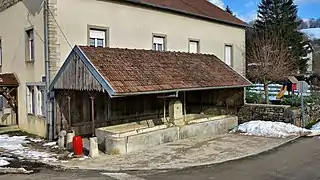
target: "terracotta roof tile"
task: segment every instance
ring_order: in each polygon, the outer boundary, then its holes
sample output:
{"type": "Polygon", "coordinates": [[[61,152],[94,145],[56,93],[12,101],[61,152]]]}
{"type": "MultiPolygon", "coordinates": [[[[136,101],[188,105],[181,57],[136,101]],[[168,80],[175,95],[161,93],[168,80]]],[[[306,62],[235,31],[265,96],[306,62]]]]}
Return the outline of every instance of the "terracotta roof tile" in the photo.
{"type": "Polygon", "coordinates": [[[168,8],[189,13],[200,16],[203,16],[218,20],[235,24],[242,26],[246,26],[247,24],[243,21],[235,17],[216,6],[212,4],[206,0],[140,0],[140,2],[154,5],[160,7],[168,8]]]}
{"type": "Polygon", "coordinates": [[[119,95],[127,93],[132,93],[158,91],[177,90],[195,88],[216,88],[244,86],[250,85],[251,83],[228,66],[214,55],[198,54],[175,52],[164,52],[148,50],[118,49],[120,48],[107,48],[80,46],[81,49],[99,72],[111,86],[115,93],[119,95]]]}

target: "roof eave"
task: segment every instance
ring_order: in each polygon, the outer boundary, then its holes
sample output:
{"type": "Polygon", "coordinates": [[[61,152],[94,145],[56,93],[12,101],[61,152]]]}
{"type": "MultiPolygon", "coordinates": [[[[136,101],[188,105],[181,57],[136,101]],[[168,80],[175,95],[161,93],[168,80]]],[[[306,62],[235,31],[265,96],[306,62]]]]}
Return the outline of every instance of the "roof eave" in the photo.
{"type": "Polygon", "coordinates": [[[208,90],[222,89],[235,88],[243,88],[247,87],[252,86],[252,83],[250,82],[246,85],[242,85],[228,86],[210,87],[192,88],[187,88],[175,89],[167,90],[149,91],[140,92],[128,93],[115,93],[111,98],[121,97],[132,96],[139,95],[156,94],[166,93],[181,92],[193,91],[208,90]]]}
{"type": "MultiPolygon", "coordinates": [[[[248,24],[244,22],[244,24],[237,23],[228,21],[227,20],[223,20],[211,17],[189,12],[173,8],[165,7],[166,6],[157,5],[149,3],[139,1],[135,0],[123,0],[129,3],[137,4],[138,5],[142,5],[147,7],[151,7],[159,9],[165,10],[182,14],[191,16],[196,17],[207,20],[212,21],[219,23],[226,24],[233,26],[239,27],[241,28],[245,28],[249,25],[248,24]]],[[[103,0],[101,1],[105,1],[107,0],[103,0]]]]}

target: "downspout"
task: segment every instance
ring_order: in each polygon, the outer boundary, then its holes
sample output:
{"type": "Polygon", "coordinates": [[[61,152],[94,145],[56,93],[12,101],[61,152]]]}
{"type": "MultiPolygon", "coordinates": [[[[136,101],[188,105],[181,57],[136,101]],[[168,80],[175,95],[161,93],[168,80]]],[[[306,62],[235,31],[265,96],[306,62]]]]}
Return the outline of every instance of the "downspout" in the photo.
{"type": "Polygon", "coordinates": [[[49,62],[49,58],[48,54],[49,50],[48,35],[48,18],[49,14],[48,9],[49,8],[48,4],[48,0],[44,0],[43,3],[44,1],[43,9],[44,7],[44,50],[45,70],[45,91],[46,95],[45,96],[44,95],[46,104],[45,109],[45,113],[47,129],[46,132],[47,132],[47,136],[46,136],[49,140],[53,140],[52,124],[51,109],[51,102],[49,86],[50,84],[49,62]]]}

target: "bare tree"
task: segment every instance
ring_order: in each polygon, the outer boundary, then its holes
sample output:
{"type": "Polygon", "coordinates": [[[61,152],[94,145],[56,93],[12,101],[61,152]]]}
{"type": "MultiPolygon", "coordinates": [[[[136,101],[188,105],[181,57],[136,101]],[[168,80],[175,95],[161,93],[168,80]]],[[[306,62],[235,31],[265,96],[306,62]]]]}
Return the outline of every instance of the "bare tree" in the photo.
{"type": "Polygon", "coordinates": [[[257,35],[257,33],[252,33],[252,36],[248,39],[246,44],[247,48],[246,54],[247,58],[247,77],[253,81],[260,81],[264,86],[265,97],[265,101],[268,105],[269,101],[269,96],[268,85],[272,82],[284,81],[286,77],[293,74],[294,70],[293,58],[291,54],[290,49],[285,45],[284,41],[280,38],[276,34],[264,33],[257,35]]]}

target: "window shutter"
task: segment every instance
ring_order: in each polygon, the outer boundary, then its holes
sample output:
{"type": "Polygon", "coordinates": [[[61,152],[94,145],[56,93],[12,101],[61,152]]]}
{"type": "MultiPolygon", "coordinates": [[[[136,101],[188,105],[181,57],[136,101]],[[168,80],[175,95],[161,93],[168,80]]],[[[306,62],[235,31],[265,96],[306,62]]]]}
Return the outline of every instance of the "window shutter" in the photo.
{"type": "Polygon", "coordinates": [[[153,42],[156,44],[164,44],[164,38],[160,37],[154,37],[153,42]]]}
{"type": "Polygon", "coordinates": [[[192,53],[198,53],[198,42],[194,41],[190,41],[189,44],[189,52],[192,53]]]}
{"type": "Polygon", "coordinates": [[[225,46],[225,63],[230,66],[232,65],[232,46],[225,46]]]}
{"type": "Polygon", "coordinates": [[[90,30],[90,38],[101,39],[105,39],[105,31],[94,30],[90,30]]]}

